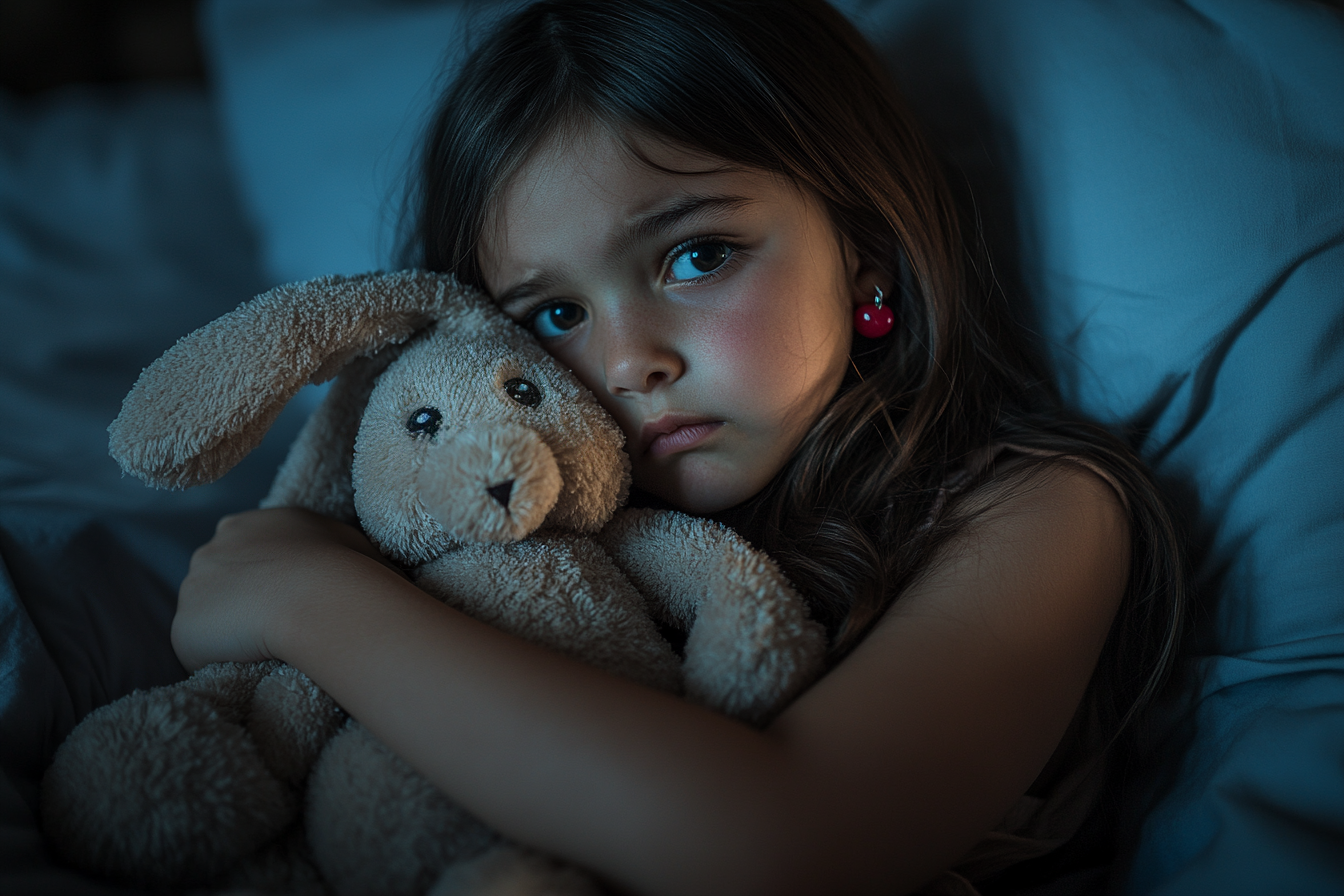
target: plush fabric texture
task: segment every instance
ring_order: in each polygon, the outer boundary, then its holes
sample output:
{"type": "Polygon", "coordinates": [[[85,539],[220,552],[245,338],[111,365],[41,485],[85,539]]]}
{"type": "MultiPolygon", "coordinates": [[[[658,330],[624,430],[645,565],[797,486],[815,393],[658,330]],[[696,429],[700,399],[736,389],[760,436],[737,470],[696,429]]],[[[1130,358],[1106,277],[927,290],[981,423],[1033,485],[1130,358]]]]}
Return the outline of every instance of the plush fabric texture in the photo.
{"type": "MultiPolygon", "coordinates": [[[[264,426],[275,400],[342,360],[353,359],[297,440],[268,500],[284,496],[354,518],[383,553],[400,562],[423,590],[489,624],[651,687],[680,693],[751,723],[763,724],[809,683],[822,667],[825,634],[774,564],[721,525],[671,512],[619,514],[630,480],[621,431],[587,390],[487,298],[447,275],[412,272],[323,278],[270,291],[189,335],[144,372],[112,428],[123,466],[151,482],[174,484],[220,475],[264,426]],[[221,391],[216,401],[183,409],[193,384],[213,389],[219,365],[248,387],[221,391]],[[685,660],[674,654],[655,619],[687,632],[685,660]],[[324,475],[350,481],[349,487],[322,483],[324,475]],[[622,566],[639,564],[638,583],[622,566]]],[[[65,860],[92,873],[158,886],[233,884],[271,891],[320,892],[325,885],[340,896],[419,896],[455,865],[479,859],[488,864],[454,879],[498,892],[552,875],[561,890],[577,873],[513,851],[484,855],[500,838],[384,748],[298,670],[271,663],[209,665],[182,684],[132,694],[89,715],[62,744],[42,786],[44,825],[65,860]],[[515,856],[516,872],[500,876],[501,855],[515,856]]]]}
{"type": "Polygon", "coordinates": [[[330,742],[312,776],[305,820],[315,860],[343,894],[426,893],[447,868],[470,864],[499,842],[499,837],[486,825],[435,788],[361,726],[352,722],[330,742]],[[401,831],[398,837],[378,836],[376,861],[370,862],[367,849],[348,847],[367,841],[369,831],[401,831]]]}
{"type": "Polygon", "coordinates": [[[309,416],[293,442],[260,506],[265,507],[298,506],[347,523],[356,523],[353,479],[343,474],[352,468],[360,417],[379,375],[398,355],[398,346],[388,346],[373,356],[355,359],[330,384],[322,401],[309,416]]]}
{"type": "MultiPolygon", "coordinates": [[[[135,692],[88,715],[79,725],[80,738],[71,749],[60,749],[44,779],[43,818],[45,832],[53,844],[88,844],[92,850],[68,849],[64,855],[79,867],[118,880],[161,885],[206,883],[235,867],[239,855],[256,851],[283,831],[297,810],[297,797],[268,767],[245,728],[250,701],[209,700],[190,687],[135,692]],[[182,812],[182,781],[194,781],[193,794],[201,811],[182,812]],[[144,750],[144,743],[160,742],[164,749],[144,750]],[[127,778],[138,784],[131,789],[121,785],[127,778]],[[116,757],[116,762],[98,761],[101,757],[116,757]]],[[[256,685],[260,675],[230,668],[228,691],[251,690],[238,685],[256,685]]],[[[212,668],[203,678],[219,675],[223,670],[212,668]]]]}
{"type": "Polygon", "coordinates": [[[603,526],[627,494],[630,462],[621,451],[624,436],[571,373],[553,362],[528,333],[492,308],[480,307],[445,318],[380,377],[361,421],[354,448],[355,507],[370,536],[392,557],[436,558],[451,541],[512,543],[546,520],[554,527],[590,535],[603,526]],[[417,413],[433,414],[433,432],[407,439],[408,422],[417,413]],[[410,509],[387,500],[388,494],[418,494],[419,504],[410,509]],[[512,491],[505,502],[491,496],[489,487],[508,482],[512,491]],[[374,489],[361,491],[363,481],[377,482],[374,489]],[[424,538],[443,538],[441,543],[424,543],[424,538]]]}
{"type": "Polygon", "coordinates": [[[673,515],[644,510],[622,512],[599,535],[599,540],[641,592],[666,596],[654,608],[661,624],[690,633],[685,648],[684,685],[687,698],[745,719],[764,720],[777,705],[776,688],[792,694],[802,689],[813,662],[799,663],[798,657],[818,659],[815,629],[801,603],[779,601],[777,595],[789,587],[778,568],[764,556],[747,548],[730,530],[679,514],[673,515]],[[660,546],[670,541],[679,547],[673,559],[660,546]]]}
{"type": "Polygon", "coordinates": [[[120,413],[109,428],[111,454],[127,471],[158,487],[184,488],[218,479],[256,447],[288,401],[308,382],[323,383],[351,361],[403,340],[456,305],[448,283],[440,279],[405,272],[395,276],[395,288],[369,277],[320,278],[298,286],[281,286],[239,307],[236,311],[187,336],[149,366],[128,395],[120,413]]]}
{"type": "Polygon", "coordinates": [[[157,87],[134,90],[72,88],[25,100],[0,93],[0,321],[0,498],[8,505],[76,508],[85,513],[210,511],[246,506],[264,491],[311,403],[305,401],[278,424],[277,437],[227,483],[172,498],[146,489],[124,475],[107,453],[106,427],[137,375],[179,337],[267,288],[256,235],[235,192],[214,105],[203,90],[157,87]]]}
{"type": "Polygon", "coordinates": [[[644,599],[613,560],[593,540],[556,534],[508,544],[476,544],[448,552],[418,570],[416,584],[455,607],[495,627],[591,663],[597,667],[663,691],[681,690],[681,664],[645,609],[644,599]],[[540,600],[538,594],[563,593],[565,600],[540,600]]]}

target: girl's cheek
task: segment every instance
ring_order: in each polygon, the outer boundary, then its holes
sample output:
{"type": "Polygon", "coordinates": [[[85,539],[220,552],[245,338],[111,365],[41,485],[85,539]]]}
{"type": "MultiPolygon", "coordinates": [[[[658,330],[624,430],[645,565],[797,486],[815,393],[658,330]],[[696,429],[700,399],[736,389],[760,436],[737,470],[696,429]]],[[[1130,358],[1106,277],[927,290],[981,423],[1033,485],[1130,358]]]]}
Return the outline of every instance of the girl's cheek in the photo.
{"type": "Polygon", "coordinates": [[[734,301],[723,303],[721,313],[705,332],[705,348],[710,362],[723,373],[734,379],[721,385],[727,388],[750,390],[762,400],[792,382],[811,366],[816,323],[800,311],[794,290],[799,286],[780,281],[784,278],[756,277],[738,291],[734,301]]]}
{"type": "Polygon", "coordinates": [[[720,295],[714,297],[713,311],[702,316],[701,336],[717,363],[731,363],[738,359],[749,360],[768,353],[779,340],[780,316],[789,312],[776,301],[781,297],[776,279],[761,271],[762,266],[753,266],[752,273],[728,279],[720,289],[720,295]]]}
{"type": "Polygon", "coordinates": [[[768,354],[769,332],[761,325],[760,314],[738,309],[724,314],[713,327],[705,327],[705,361],[712,364],[717,368],[742,373],[749,373],[757,366],[754,362],[762,359],[768,354]]]}

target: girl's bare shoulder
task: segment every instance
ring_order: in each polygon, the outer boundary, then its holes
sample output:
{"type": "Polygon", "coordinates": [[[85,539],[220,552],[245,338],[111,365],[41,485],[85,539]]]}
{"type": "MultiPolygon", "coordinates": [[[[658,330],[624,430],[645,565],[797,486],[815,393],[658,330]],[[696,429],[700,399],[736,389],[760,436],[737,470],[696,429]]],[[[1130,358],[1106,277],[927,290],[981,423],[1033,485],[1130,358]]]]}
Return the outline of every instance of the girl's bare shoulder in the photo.
{"type": "Polygon", "coordinates": [[[982,539],[1007,535],[1019,530],[1038,531],[1075,524],[1085,526],[1079,535],[1113,536],[1115,527],[1127,530],[1126,500],[1117,482],[1092,461],[1067,455],[1037,456],[1005,452],[1008,459],[997,462],[992,474],[982,485],[958,497],[956,511],[970,521],[956,545],[960,548],[974,547],[982,539]]]}
{"type": "Polygon", "coordinates": [[[968,522],[942,550],[889,616],[937,603],[944,611],[962,605],[985,612],[1015,616],[1028,608],[1038,614],[1034,628],[1047,627],[1053,618],[1062,627],[1072,623],[1108,629],[1127,584],[1131,550],[1125,500],[1114,481],[1089,463],[1066,456],[1044,459],[1016,455],[998,464],[994,477],[958,499],[954,511],[968,522]]]}
{"type": "Polygon", "coordinates": [[[817,807],[832,818],[844,814],[832,848],[877,835],[927,858],[927,873],[949,866],[998,822],[1038,775],[1063,736],[1080,703],[1125,590],[1129,563],[1129,534],[1122,500],[1105,480],[1085,467],[1061,460],[1042,464],[1001,465],[994,480],[959,498],[955,511],[971,513],[971,519],[851,653],[777,720],[774,731],[797,750],[800,761],[826,783],[835,803],[817,807]]]}

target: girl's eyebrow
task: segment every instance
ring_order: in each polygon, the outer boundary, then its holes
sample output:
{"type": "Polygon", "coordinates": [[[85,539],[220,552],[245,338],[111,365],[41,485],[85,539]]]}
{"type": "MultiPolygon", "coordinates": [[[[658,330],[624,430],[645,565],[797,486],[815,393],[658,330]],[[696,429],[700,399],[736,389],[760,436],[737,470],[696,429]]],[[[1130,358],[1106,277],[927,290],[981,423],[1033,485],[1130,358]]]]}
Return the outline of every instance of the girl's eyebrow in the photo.
{"type": "Polygon", "coordinates": [[[753,202],[752,198],[730,195],[698,196],[693,195],[680,198],[665,208],[652,211],[637,218],[627,226],[618,241],[620,245],[652,239],[674,228],[686,218],[708,214],[725,215],[753,202]]]}
{"type": "MultiPolygon", "coordinates": [[[[702,196],[692,195],[679,198],[668,206],[648,212],[634,219],[615,237],[611,254],[616,254],[633,245],[653,239],[674,228],[688,218],[710,215],[722,216],[757,201],[748,197],[732,195],[720,195],[702,196]]],[[[496,304],[508,314],[511,307],[519,305],[538,295],[546,293],[559,285],[562,278],[550,271],[539,273],[515,284],[496,298],[496,304]]]]}
{"type": "Polygon", "coordinates": [[[560,278],[549,272],[542,272],[517,283],[505,291],[495,299],[496,305],[507,314],[510,313],[511,307],[515,307],[526,302],[535,296],[548,292],[559,284],[560,278]]]}

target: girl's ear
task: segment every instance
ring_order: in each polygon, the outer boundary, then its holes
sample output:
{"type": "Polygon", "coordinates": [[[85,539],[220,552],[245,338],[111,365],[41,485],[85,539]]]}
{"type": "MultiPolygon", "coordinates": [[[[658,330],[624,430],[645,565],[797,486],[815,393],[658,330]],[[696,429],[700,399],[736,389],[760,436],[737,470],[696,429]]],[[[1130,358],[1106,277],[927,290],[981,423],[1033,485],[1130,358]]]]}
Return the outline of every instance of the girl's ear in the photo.
{"type": "Polygon", "coordinates": [[[874,271],[854,279],[850,297],[855,308],[873,303],[880,293],[883,303],[887,304],[891,302],[892,292],[890,284],[879,272],[874,271]]]}
{"type": "Polygon", "coordinates": [[[842,238],[842,254],[852,305],[856,308],[873,302],[879,287],[884,297],[891,297],[893,284],[889,278],[876,268],[864,261],[848,239],[842,238]]]}
{"type": "Polygon", "coordinates": [[[476,307],[487,300],[447,275],[405,270],[397,273],[326,277],[273,289],[185,337],[142,372],[110,427],[110,453],[126,471],[157,487],[184,488],[218,479],[257,446],[285,404],[305,383],[329,380],[353,358],[370,355],[389,344],[400,343],[432,321],[476,307]]]}

